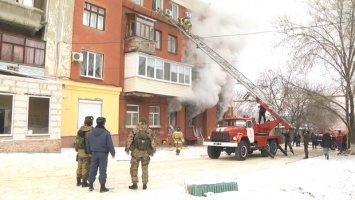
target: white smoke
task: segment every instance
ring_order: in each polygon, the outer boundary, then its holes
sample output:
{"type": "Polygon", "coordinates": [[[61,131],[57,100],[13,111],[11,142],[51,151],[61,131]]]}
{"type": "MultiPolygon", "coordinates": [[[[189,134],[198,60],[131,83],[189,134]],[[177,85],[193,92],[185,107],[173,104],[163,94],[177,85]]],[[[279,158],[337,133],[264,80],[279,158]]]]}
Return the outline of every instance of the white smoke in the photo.
{"type": "MultiPolygon", "coordinates": [[[[236,80],[233,78],[203,52],[197,48],[193,42],[188,40],[183,51],[183,62],[194,65],[193,72],[192,94],[185,96],[172,99],[169,105],[169,112],[179,111],[183,105],[188,106],[190,119],[210,108],[217,106],[217,120],[221,120],[223,115],[232,104],[232,100],[235,93],[236,80]]],[[[238,59],[238,55],[241,51],[245,43],[243,38],[234,34],[247,32],[246,26],[241,17],[236,16],[236,13],[228,13],[224,10],[220,10],[212,5],[206,4],[199,2],[199,6],[192,9],[193,11],[191,20],[192,24],[192,33],[201,37],[207,45],[235,67],[238,59]]]]}

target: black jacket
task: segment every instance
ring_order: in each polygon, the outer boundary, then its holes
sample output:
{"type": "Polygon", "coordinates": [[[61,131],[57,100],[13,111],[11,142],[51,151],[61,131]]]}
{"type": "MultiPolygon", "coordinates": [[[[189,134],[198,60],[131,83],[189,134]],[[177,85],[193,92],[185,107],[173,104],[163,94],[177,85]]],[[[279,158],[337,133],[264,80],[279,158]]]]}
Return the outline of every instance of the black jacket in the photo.
{"type": "Polygon", "coordinates": [[[332,141],[331,137],[329,133],[324,133],[322,139],[322,147],[325,148],[330,148],[332,143],[332,141]]]}

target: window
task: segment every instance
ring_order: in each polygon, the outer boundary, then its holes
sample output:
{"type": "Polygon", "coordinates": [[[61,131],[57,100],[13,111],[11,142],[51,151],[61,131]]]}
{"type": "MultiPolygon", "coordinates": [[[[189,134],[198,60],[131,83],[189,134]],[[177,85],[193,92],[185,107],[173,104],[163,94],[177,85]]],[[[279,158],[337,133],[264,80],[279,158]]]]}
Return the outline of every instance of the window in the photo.
{"type": "Polygon", "coordinates": [[[155,73],[154,69],[155,67],[155,60],[151,58],[148,58],[147,67],[147,77],[154,78],[155,78],[155,73]]]}
{"type": "Polygon", "coordinates": [[[28,112],[28,119],[27,130],[27,134],[48,134],[49,132],[49,126],[50,102],[50,98],[46,97],[41,97],[31,96],[29,97],[28,112]]]}
{"type": "MultiPolygon", "coordinates": [[[[77,127],[78,129],[84,124],[84,120],[86,116],[93,116],[94,118],[95,119],[102,116],[102,101],[88,100],[79,100],[78,105],[78,110],[77,127]]],[[[96,126],[96,120],[93,121],[93,126],[96,126]]]]}
{"type": "Polygon", "coordinates": [[[171,64],[167,62],[164,62],[164,80],[170,81],[170,71],[171,67],[170,69],[171,64]]]}
{"type": "Polygon", "coordinates": [[[163,61],[159,60],[157,60],[156,63],[156,78],[162,80],[163,78],[163,61]]]}
{"type": "Polygon", "coordinates": [[[139,57],[139,61],[138,74],[141,75],[145,76],[146,74],[146,57],[140,56],[139,57]]]}
{"type": "Polygon", "coordinates": [[[177,65],[176,64],[172,64],[170,70],[171,68],[171,81],[173,82],[177,82],[177,65]]]}
{"type": "Polygon", "coordinates": [[[150,106],[149,119],[149,125],[152,126],[160,126],[160,107],[156,106],[150,106]]]}
{"type": "Polygon", "coordinates": [[[25,6],[33,7],[34,3],[34,0],[16,0],[16,2],[18,2],[20,4],[27,5],[25,6]]]}
{"type": "Polygon", "coordinates": [[[186,109],[186,115],[187,115],[186,117],[188,126],[196,126],[196,116],[192,117],[190,115],[195,112],[193,112],[194,108],[191,106],[187,106],[186,109]]]}
{"type": "Polygon", "coordinates": [[[133,2],[139,5],[143,6],[143,0],[132,0],[133,2]]]}
{"type": "Polygon", "coordinates": [[[4,94],[0,94],[0,103],[1,101],[0,108],[0,135],[11,135],[12,125],[13,102],[13,95],[4,94]]]}
{"type": "Polygon", "coordinates": [[[136,74],[139,76],[147,77],[147,78],[167,81],[181,84],[185,84],[190,85],[191,83],[191,67],[183,64],[179,63],[164,61],[155,57],[151,56],[143,55],[140,54],[138,57],[138,66],[136,67],[137,71],[136,74]]]}
{"type": "Polygon", "coordinates": [[[163,11],[163,0],[153,0],[152,3],[153,3],[152,8],[152,10],[159,11],[163,11]]]}
{"type": "Polygon", "coordinates": [[[1,54],[0,55],[0,60],[2,60],[19,63],[34,65],[44,66],[45,62],[45,48],[46,44],[45,42],[16,36],[14,35],[9,35],[4,33],[0,34],[0,45],[1,43],[0,50],[1,54]]]}
{"type": "Polygon", "coordinates": [[[131,13],[128,13],[127,16],[127,20],[126,31],[127,29],[126,35],[127,37],[132,36],[139,36],[150,40],[154,40],[154,24],[155,20],[144,16],[131,13]]]}
{"type": "Polygon", "coordinates": [[[178,82],[180,83],[184,83],[184,72],[185,74],[184,68],[186,67],[182,66],[179,66],[178,75],[178,82]]]}
{"type": "Polygon", "coordinates": [[[171,126],[175,127],[176,126],[177,112],[171,112],[173,113],[169,113],[168,118],[168,125],[171,126]]]}
{"type": "Polygon", "coordinates": [[[84,4],[83,23],[84,25],[100,30],[104,30],[105,14],[105,9],[89,3],[85,2],[84,4]]]}
{"type": "Polygon", "coordinates": [[[184,82],[187,84],[190,84],[191,74],[191,68],[189,67],[185,67],[184,69],[185,73],[184,71],[185,78],[184,82]]]}
{"type": "Polygon", "coordinates": [[[157,31],[156,29],[155,34],[155,39],[156,43],[155,48],[157,49],[161,49],[161,31],[157,31]]]}
{"type": "Polygon", "coordinates": [[[81,71],[80,75],[83,76],[87,77],[94,78],[102,79],[103,65],[103,56],[102,54],[92,53],[94,52],[83,51],[83,62],[81,62],[81,71]]]}
{"type": "Polygon", "coordinates": [[[176,53],[176,44],[177,38],[173,36],[169,35],[168,36],[168,52],[172,53],[176,53]]]}
{"type": "Polygon", "coordinates": [[[176,4],[170,3],[169,6],[169,10],[173,11],[172,12],[172,17],[173,19],[178,20],[179,16],[178,15],[178,6],[176,4]]]}
{"type": "Polygon", "coordinates": [[[139,112],[139,106],[135,105],[127,105],[126,116],[126,126],[130,127],[134,126],[138,124],[139,112]]]}

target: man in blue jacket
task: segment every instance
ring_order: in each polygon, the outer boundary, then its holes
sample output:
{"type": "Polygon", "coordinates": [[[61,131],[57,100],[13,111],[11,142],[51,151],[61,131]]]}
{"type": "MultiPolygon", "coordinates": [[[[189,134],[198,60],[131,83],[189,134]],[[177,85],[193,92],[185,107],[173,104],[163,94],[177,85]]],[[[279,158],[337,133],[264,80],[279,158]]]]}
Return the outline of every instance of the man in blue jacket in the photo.
{"type": "Polygon", "coordinates": [[[108,153],[110,153],[113,159],[115,156],[115,151],[110,133],[105,127],[106,119],[103,117],[98,117],[96,120],[97,125],[88,134],[88,138],[86,146],[88,152],[91,157],[91,162],[89,176],[89,191],[93,191],[93,184],[96,178],[97,172],[99,168],[99,181],[101,185],[100,192],[106,192],[110,190],[105,187],[107,176],[108,153]]]}

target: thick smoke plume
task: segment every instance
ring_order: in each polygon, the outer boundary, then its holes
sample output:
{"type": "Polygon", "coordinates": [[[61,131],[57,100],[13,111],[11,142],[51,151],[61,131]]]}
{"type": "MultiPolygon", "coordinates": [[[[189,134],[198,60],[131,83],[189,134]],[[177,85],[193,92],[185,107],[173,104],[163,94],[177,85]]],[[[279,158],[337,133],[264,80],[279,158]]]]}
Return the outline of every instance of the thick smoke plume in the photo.
{"type": "MultiPolygon", "coordinates": [[[[180,110],[183,104],[188,107],[188,115],[190,119],[210,108],[217,106],[217,121],[221,120],[224,114],[231,105],[232,99],[235,94],[235,86],[237,81],[226,72],[203,52],[197,48],[192,41],[186,40],[186,47],[183,51],[183,62],[188,63],[193,65],[193,87],[192,92],[189,96],[177,97],[171,100],[169,104],[169,112],[174,112],[180,110]]],[[[192,25],[192,33],[203,38],[204,42],[226,60],[236,67],[237,56],[245,45],[242,37],[233,35],[247,31],[242,19],[226,12],[213,7],[213,5],[205,4],[201,2],[198,7],[194,8],[191,19],[192,25]]]]}

